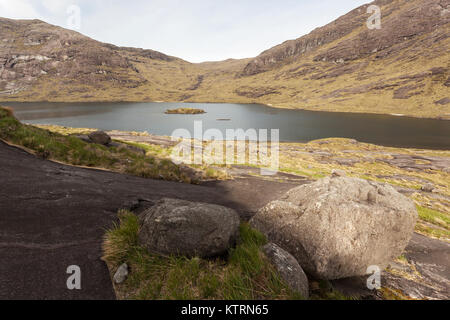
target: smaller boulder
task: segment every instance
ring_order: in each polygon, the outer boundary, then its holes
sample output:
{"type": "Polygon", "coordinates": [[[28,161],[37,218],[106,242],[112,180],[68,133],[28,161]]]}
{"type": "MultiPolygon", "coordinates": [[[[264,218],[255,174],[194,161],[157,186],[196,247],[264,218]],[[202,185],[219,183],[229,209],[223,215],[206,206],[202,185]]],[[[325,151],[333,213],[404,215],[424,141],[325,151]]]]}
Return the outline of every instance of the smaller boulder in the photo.
{"type": "Polygon", "coordinates": [[[430,183],[429,183],[425,184],[425,185],[421,187],[421,190],[425,192],[431,193],[435,190],[435,186],[432,184],[430,183]]]}
{"type": "Polygon", "coordinates": [[[111,142],[111,137],[103,131],[97,131],[90,133],[88,136],[90,140],[94,143],[104,145],[109,145],[111,142]]]}
{"type": "Polygon", "coordinates": [[[113,279],[116,284],[120,284],[124,282],[127,278],[129,273],[128,270],[128,265],[125,263],[120,266],[119,267],[114,275],[113,279]]]}
{"type": "Polygon", "coordinates": [[[139,242],[151,252],[163,254],[183,255],[189,257],[197,256],[201,258],[213,257],[226,253],[229,248],[235,244],[239,231],[240,220],[238,214],[232,209],[217,205],[166,198],[159,201],[152,207],[141,213],[140,218],[140,223],[139,242]]]}
{"type": "Polygon", "coordinates": [[[306,275],[301,267],[295,258],[289,253],[280,247],[273,243],[269,243],[262,248],[264,252],[272,264],[276,269],[279,273],[282,279],[288,285],[290,289],[301,294],[304,299],[309,299],[309,286],[308,279],[306,275]]]}
{"type": "Polygon", "coordinates": [[[334,177],[344,177],[346,176],[346,172],[344,170],[338,169],[333,169],[331,173],[331,176],[334,177]]]}

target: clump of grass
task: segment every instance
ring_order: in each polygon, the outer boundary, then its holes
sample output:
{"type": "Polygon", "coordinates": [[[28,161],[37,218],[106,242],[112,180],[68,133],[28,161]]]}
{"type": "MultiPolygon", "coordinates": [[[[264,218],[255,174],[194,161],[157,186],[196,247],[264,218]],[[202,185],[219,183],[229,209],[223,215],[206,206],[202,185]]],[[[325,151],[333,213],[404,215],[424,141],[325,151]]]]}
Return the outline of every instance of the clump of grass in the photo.
{"type": "Polygon", "coordinates": [[[119,215],[119,223],[106,233],[103,246],[104,252],[103,258],[107,263],[112,273],[116,271],[119,265],[125,262],[129,265],[131,271],[129,277],[123,284],[116,286],[116,291],[119,298],[124,299],[257,299],[300,299],[299,294],[290,290],[261,251],[261,247],[266,243],[265,237],[245,224],[240,226],[240,236],[237,246],[229,251],[228,256],[210,260],[197,258],[190,258],[179,256],[167,256],[150,253],[138,243],[139,224],[138,217],[131,212],[121,211],[119,215]]]}
{"type": "Polygon", "coordinates": [[[419,218],[424,221],[440,226],[448,230],[449,228],[450,222],[450,218],[447,214],[431,209],[419,206],[417,206],[417,210],[419,215],[419,218]]]}
{"type": "Polygon", "coordinates": [[[450,238],[450,232],[447,230],[438,228],[431,225],[426,225],[422,223],[419,222],[415,227],[415,231],[420,234],[434,238],[435,238],[448,241],[450,238]]]}
{"type": "Polygon", "coordinates": [[[62,126],[54,125],[43,125],[37,124],[33,126],[35,126],[39,128],[58,133],[64,135],[87,135],[98,130],[99,129],[81,128],[75,128],[62,126]]]}
{"type": "Polygon", "coordinates": [[[75,165],[93,167],[97,167],[147,178],[151,178],[186,182],[191,183],[197,183],[199,179],[192,171],[186,170],[181,170],[179,166],[167,159],[157,157],[157,155],[144,155],[122,147],[108,147],[101,145],[87,143],[73,136],[69,136],[28,125],[23,124],[14,117],[12,115],[11,111],[0,107],[0,138],[11,143],[22,146],[34,152],[39,156],[53,160],[75,165]]]}
{"type": "Polygon", "coordinates": [[[449,225],[450,219],[448,214],[444,213],[428,208],[417,205],[417,209],[419,216],[419,220],[415,228],[415,231],[424,235],[440,239],[446,240],[450,239],[450,234],[449,225]]]}
{"type": "Polygon", "coordinates": [[[388,300],[414,300],[399,290],[389,288],[385,287],[381,287],[380,291],[383,297],[383,299],[388,300]]]}
{"type": "Polygon", "coordinates": [[[13,110],[9,107],[1,107],[3,108],[3,112],[5,116],[10,117],[14,116],[13,115],[13,110]]]}

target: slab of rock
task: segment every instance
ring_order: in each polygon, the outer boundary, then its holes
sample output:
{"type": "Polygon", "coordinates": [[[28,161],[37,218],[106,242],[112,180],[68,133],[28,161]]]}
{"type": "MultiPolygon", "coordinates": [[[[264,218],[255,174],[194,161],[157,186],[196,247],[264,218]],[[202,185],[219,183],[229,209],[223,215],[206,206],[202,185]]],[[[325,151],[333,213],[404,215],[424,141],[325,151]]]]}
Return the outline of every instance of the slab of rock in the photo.
{"type": "Polygon", "coordinates": [[[440,105],[445,105],[450,103],[450,99],[449,97],[445,97],[447,98],[444,98],[440,100],[434,102],[435,104],[440,105]]]}
{"type": "Polygon", "coordinates": [[[94,143],[100,144],[103,145],[107,145],[111,142],[111,138],[109,135],[102,131],[97,131],[90,133],[88,136],[90,140],[94,143]]]}
{"type": "Polygon", "coordinates": [[[331,173],[332,177],[344,177],[346,176],[346,172],[344,170],[338,169],[333,169],[331,173]]]}
{"type": "Polygon", "coordinates": [[[279,273],[281,277],[288,286],[292,290],[301,294],[304,299],[309,299],[309,286],[308,279],[306,275],[301,267],[295,258],[289,253],[277,245],[273,243],[269,243],[263,247],[263,251],[269,259],[279,273]]]}
{"type": "Polygon", "coordinates": [[[433,192],[435,188],[433,184],[429,183],[425,184],[425,185],[421,187],[421,190],[425,192],[431,193],[433,192]]]}
{"type": "Polygon", "coordinates": [[[120,284],[124,282],[127,278],[129,273],[128,270],[128,265],[125,263],[120,266],[119,267],[114,275],[113,279],[116,284],[120,284]]]}
{"type": "Polygon", "coordinates": [[[92,143],[92,141],[89,137],[88,135],[76,135],[74,136],[81,140],[88,143],[92,143]]]}
{"type": "Polygon", "coordinates": [[[355,178],[341,177],[333,177],[319,180],[313,183],[292,189],[280,200],[272,202],[260,209],[250,222],[251,226],[265,234],[269,240],[275,243],[292,254],[307,273],[319,278],[328,280],[365,275],[369,266],[375,265],[383,269],[394,259],[400,255],[411,238],[418,215],[414,203],[409,199],[399,193],[391,186],[355,178]]]}
{"type": "Polygon", "coordinates": [[[139,234],[139,241],[143,245],[151,252],[166,254],[184,255],[190,257],[196,256],[204,258],[217,256],[226,253],[229,248],[235,244],[239,231],[240,220],[238,214],[232,209],[217,205],[165,198],[159,201],[153,206],[145,211],[140,216],[140,222],[141,226],[139,234]]]}

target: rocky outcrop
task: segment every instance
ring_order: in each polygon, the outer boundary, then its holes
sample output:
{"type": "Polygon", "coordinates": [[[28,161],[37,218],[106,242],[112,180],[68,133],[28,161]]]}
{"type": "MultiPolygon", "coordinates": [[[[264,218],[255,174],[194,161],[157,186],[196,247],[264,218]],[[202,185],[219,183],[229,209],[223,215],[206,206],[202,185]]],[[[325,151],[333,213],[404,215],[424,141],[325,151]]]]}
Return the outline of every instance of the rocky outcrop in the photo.
{"type": "Polygon", "coordinates": [[[290,288],[292,290],[299,293],[305,299],[309,299],[309,286],[308,279],[306,275],[301,267],[295,258],[290,254],[277,245],[273,243],[269,243],[262,248],[265,254],[274,266],[280,275],[283,280],[290,288]]]}
{"type": "Polygon", "coordinates": [[[168,199],[162,199],[149,209],[144,212],[140,215],[140,226],[139,239],[140,243],[150,251],[165,254],[184,255],[190,257],[196,256],[204,258],[217,256],[226,252],[235,242],[239,233],[239,216],[234,210],[218,205],[185,201],[186,200],[168,199]]]}
{"type": "Polygon", "coordinates": [[[63,79],[67,81],[72,80],[71,84],[81,83],[89,85],[94,85],[102,83],[119,84],[128,87],[135,87],[146,82],[134,67],[131,61],[135,55],[165,61],[171,61],[175,59],[155,51],[129,48],[122,48],[96,41],[73,31],[47,24],[39,20],[16,20],[0,18],[0,28],[1,32],[0,41],[0,93],[7,94],[13,94],[29,88],[40,78],[44,76],[63,79]]]}
{"type": "Polygon", "coordinates": [[[383,269],[395,258],[401,254],[411,238],[417,218],[417,213],[414,203],[390,186],[355,178],[334,177],[320,180],[314,183],[292,189],[281,199],[270,203],[258,211],[251,221],[251,225],[266,235],[268,239],[292,254],[307,273],[322,279],[336,279],[354,276],[365,275],[369,266],[375,265],[383,269]]]}
{"type": "Polygon", "coordinates": [[[434,43],[446,39],[447,35],[444,27],[437,31],[438,26],[444,26],[450,22],[449,2],[440,0],[401,1],[383,0],[377,0],[353,10],[328,25],[316,29],[309,34],[294,40],[287,41],[264,52],[248,63],[242,71],[242,76],[249,76],[270,70],[278,66],[292,62],[309,53],[315,54],[314,60],[341,64],[346,61],[358,59],[368,55],[375,54],[377,59],[398,54],[405,46],[413,47],[415,43],[427,41],[434,43]],[[366,23],[371,14],[366,13],[369,5],[376,5],[381,8],[382,18],[382,27],[378,30],[366,28],[366,23]]]}
{"type": "Polygon", "coordinates": [[[237,95],[242,96],[249,98],[259,98],[264,96],[276,94],[280,94],[280,91],[275,88],[269,87],[254,87],[244,86],[236,89],[235,92],[237,95]]]}
{"type": "Polygon", "coordinates": [[[105,145],[109,145],[111,142],[111,138],[109,135],[102,131],[96,131],[89,134],[88,137],[89,138],[91,142],[98,144],[105,145]]]}
{"type": "Polygon", "coordinates": [[[435,186],[433,184],[429,183],[428,183],[421,187],[421,189],[422,191],[430,193],[434,191],[435,190],[435,186]]]}

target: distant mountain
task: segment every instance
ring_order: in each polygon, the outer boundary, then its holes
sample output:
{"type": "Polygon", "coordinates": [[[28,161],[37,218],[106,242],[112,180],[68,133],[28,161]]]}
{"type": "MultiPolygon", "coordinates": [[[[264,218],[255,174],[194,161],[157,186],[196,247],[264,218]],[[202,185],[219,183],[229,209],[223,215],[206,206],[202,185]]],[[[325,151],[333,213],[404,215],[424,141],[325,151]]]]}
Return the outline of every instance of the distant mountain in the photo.
{"type": "Polygon", "coordinates": [[[315,110],[403,114],[412,116],[450,118],[450,64],[450,0],[379,0],[355,9],[331,23],[295,40],[290,40],[263,52],[255,58],[195,64],[151,50],[118,47],[93,40],[78,33],[38,21],[0,19],[0,100],[30,101],[166,101],[263,103],[281,107],[315,110]],[[368,5],[374,5],[381,7],[381,29],[369,29],[366,23],[371,14],[367,12],[368,5]]]}

